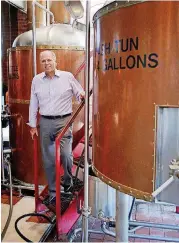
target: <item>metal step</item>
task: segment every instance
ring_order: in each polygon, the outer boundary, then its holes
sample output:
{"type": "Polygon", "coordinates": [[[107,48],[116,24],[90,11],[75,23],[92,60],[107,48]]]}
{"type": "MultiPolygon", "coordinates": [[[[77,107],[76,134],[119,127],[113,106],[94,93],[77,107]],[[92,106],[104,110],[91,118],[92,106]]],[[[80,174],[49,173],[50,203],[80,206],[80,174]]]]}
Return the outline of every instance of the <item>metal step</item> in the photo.
{"type": "MultiPolygon", "coordinates": [[[[73,193],[79,193],[83,187],[83,182],[79,180],[79,179],[74,176],[73,177],[73,185],[74,185],[71,193],[69,192],[70,193],[61,192],[61,215],[64,214],[64,213],[69,206],[69,205],[73,200],[75,198],[73,193]]],[[[56,208],[55,201],[49,204],[48,201],[49,196],[47,192],[46,191],[46,195],[41,196],[41,200],[44,205],[50,210],[54,213],[56,214],[56,208]]],[[[61,181],[63,181],[63,175],[61,178],[61,181]]]]}

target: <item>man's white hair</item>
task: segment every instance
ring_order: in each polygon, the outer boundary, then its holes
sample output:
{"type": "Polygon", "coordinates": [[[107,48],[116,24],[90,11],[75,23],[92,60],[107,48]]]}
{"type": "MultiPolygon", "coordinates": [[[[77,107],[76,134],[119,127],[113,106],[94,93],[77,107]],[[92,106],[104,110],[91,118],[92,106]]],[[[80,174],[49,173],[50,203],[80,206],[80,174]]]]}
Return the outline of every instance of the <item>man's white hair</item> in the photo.
{"type": "Polygon", "coordinates": [[[53,60],[56,61],[56,56],[54,52],[50,50],[44,50],[46,51],[42,51],[40,54],[40,61],[42,59],[42,55],[46,53],[51,53],[52,55],[53,60]]]}

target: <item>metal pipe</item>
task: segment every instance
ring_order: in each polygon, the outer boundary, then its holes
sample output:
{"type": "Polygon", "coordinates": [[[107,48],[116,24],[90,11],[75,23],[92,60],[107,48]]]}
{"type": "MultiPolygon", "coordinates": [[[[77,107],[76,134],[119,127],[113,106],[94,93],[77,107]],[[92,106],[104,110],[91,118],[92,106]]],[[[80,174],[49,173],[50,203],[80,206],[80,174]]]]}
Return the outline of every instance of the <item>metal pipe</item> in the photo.
{"type": "Polygon", "coordinates": [[[3,143],[3,134],[2,125],[2,121],[1,124],[1,166],[2,180],[3,185],[5,183],[5,179],[4,166],[4,158],[3,143]]]}
{"type": "Polygon", "coordinates": [[[164,183],[152,193],[152,195],[154,198],[159,194],[167,187],[174,181],[174,176],[171,177],[164,183]]]}
{"type": "Polygon", "coordinates": [[[90,0],[86,1],[86,61],[85,88],[85,153],[84,172],[84,204],[82,212],[82,230],[83,228],[82,235],[82,242],[88,242],[88,215],[89,211],[88,206],[88,187],[89,167],[89,162],[88,164],[89,158],[89,90],[90,70],[90,0]]]}
{"type": "Polygon", "coordinates": [[[10,206],[8,218],[7,220],[4,228],[1,235],[1,239],[2,241],[6,233],[10,223],[12,216],[13,209],[13,205],[12,196],[13,198],[12,193],[12,180],[11,167],[9,162],[7,160],[6,162],[8,166],[9,174],[9,179],[10,195],[10,206]]]}
{"type": "MultiPolygon", "coordinates": [[[[82,231],[82,228],[77,228],[79,229],[75,229],[72,234],[69,240],[69,242],[73,242],[73,241],[77,236],[78,233],[82,231]]],[[[88,230],[88,233],[103,234],[105,233],[102,231],[88,230]]]]}
{"type": "Polygon", "coordinates": [[[54,22],[54,16],[52,12],[48,10],[43,6],[34,0],[32,3],[32,32],[33,48],[33,75],[35,76],[37,73],[36,55],[36,22],[35,9],[35,5],[36,5],[52,16],[52,25],[54,22]]]}
{"type": "MultiPolygon", "coordinates": [[[[164,224],[159,224],[146,222],[136,221],[129,221],[129,227],[131,226],[135,227],[133,226],[137,227],[136,226],[148,227],[157,228],[168,229],[175,230],[179,230],[179,226],[170,225],[164,224]]],[[[100,217],[101,221],[106,223],[111,222],[114,228],[115,226],[116,228],[117,223],[116,221],[106,217],[100,217]]]]}
{"type": "MultiPolygon", "coordinates": [[[[12,186],[13,188],[24,189],[34,190],[35,188],[34,187],[30,187],[26,186],[16,185],[12,184],[12,186]]],[[[6,183],[2,185],[5,185],[3,186],[10,187],[9,184],[6,183]]]]}
{"type": "MultiPolygon", "coordinates": [[[[51,25],[50,24],[50,16],[47,12],[47,26],[51,25]]],[[[47,10],[50,11],[50,1],[48,0],[46,2],[47,10]]]]}
{"type": "Polygon", "coordinates": [[[132,233],[139,229],[144,228],[143,226],[138,226],[134,228],[129,230],[129,231],[127,232],[132,233]]]}
{"type": "Polygon", "coordinates": [[[129,234],[129,237],[134,238],[143,239],[147,239],[161,241],[175,242],[179,242],[179,239],[177,238],[164,237],[154,236],[145,235],[133,234],[129,234]]]}
{"type": "Polygon", "coordinates": [[[33,3],[43,10],[47,13],[52,16],[52,23],[53,25],[55,21],[54,20],[54,14],[46,8],[34,0],[33,3]]]}
{"type": "Polygon", "coordinates": [[[117,189],[116,191],[116,242],[128,242],[128,200],[129,196],[128,195],[118,191],[117,189]]]}
{"type": "MultiPolygon", "coordinates": [[[[162,241],[174,242],[175,239],[175,242],[179,242],[179,239],[177,238],[164,237],[154,236],[145,235],[133,234],[129,233],[128,236],[132,238],[148,239],[162,241]]],[[[101,228],[104,233],[113,237],[116,237],[116,234],[106,229],[106,223],[104,223],[106,222],[102,223],[101,228]]]]}
{"type": "Polygon", "coordinates": [[[179,226],[170,225],[164,224],[158,224],[142,222],[133,221],[129,221],[129,226],[139,226],[148,227],[159,228],[166,229],[179,230],[179,226]]]}
{"type": "Polygon", "coordinates": [[[130,220],[132,215],[132,211],[135,203],[136,198],[134,197],[133,197],[131,206],[128,217],[128,220],[130,220]]]}
{"type": "Polygon", "coordinates": [[[34,76],[37,74],[37,70],[36,55],[36,27],[35,22],[36,24],[35,8],[35,1],[33,1],[32,4],[32,34],[33,50],[33,74],[34,76]]]}

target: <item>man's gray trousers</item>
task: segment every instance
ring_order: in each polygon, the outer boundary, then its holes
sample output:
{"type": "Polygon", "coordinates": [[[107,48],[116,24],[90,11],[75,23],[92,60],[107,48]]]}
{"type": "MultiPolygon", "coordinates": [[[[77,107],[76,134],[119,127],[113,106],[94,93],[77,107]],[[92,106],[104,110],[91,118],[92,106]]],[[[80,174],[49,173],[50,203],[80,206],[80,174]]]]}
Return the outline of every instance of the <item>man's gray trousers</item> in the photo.
{"type": "MultiPolygon", "coordinates": [[[[49,189],[50,196],[55,196],[56,192],[56,188],[55,184],[56,180],[56,175],[55,154],[55,139],[56,137],[66,124],[69,119],[69,117],[55,119],[51,119],[45,118],[41,116],[40,119],[40,135],[41,149],[43,162],[46,175],[48,181],[49,189]]],[[[73,163],[72,148],[72,127],[70,127],[65,134],[61,141],[60,146],[60,150],[61,160],[64,170],[64,185],[67,186],[71,184],[72,184],[72,173],[71,171],[73,163]]]]}

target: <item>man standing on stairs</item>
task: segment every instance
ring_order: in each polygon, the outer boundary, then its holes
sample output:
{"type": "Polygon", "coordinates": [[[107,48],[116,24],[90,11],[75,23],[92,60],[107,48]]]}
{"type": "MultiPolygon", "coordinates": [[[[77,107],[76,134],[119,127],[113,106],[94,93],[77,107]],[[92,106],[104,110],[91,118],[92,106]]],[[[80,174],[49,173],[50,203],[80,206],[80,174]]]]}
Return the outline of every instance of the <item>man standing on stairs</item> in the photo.
{"type": "MultiPolygon", "coordinates": [[[[31,128],[30,131],[32,139],[34,138],[34,134],[38,136],[37,123],[37,113],[39,108],[40,118],[39,124],[40,126],[40,138],[42,155],[46,176],[48,181],[50,200],[54,200],[56,195],[56,189],[55,182],[56,178],[55,155],[55,139],[58,134],[66,124],[69,119],[72,112],[72,97],[75,96],[78,101],[84,98],[84,91],[79,83],[70,72],[62,71],[56,69],[56,57],[54,52],[47,50],[40,53],[40,62],[44,72],[41,73],[35,76],[32,81],[29,111],[29,124],[31,128]]],[[[61,159],[64,170],[64,188],[65,192],[70,192],[73,186],[72,173],[71,171],[73,163],[72,148],[72,127],[70,127],[62,139],[60,145],[61,159]]]]}

